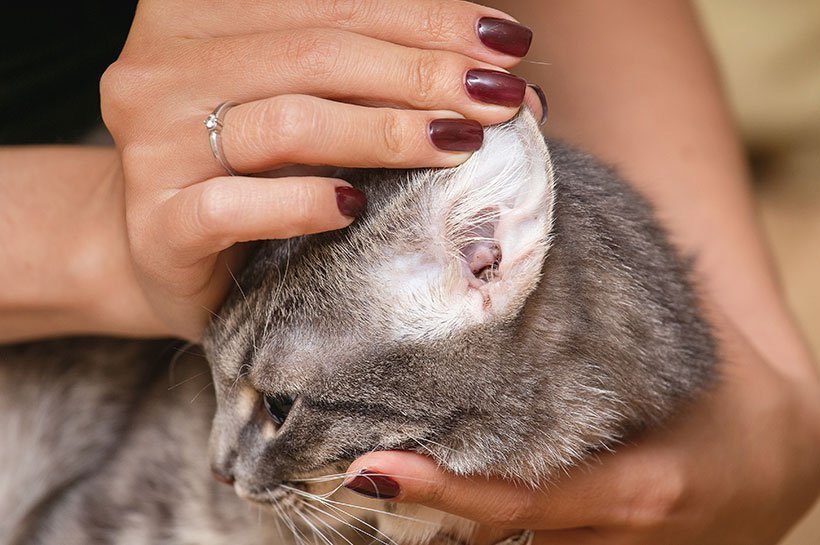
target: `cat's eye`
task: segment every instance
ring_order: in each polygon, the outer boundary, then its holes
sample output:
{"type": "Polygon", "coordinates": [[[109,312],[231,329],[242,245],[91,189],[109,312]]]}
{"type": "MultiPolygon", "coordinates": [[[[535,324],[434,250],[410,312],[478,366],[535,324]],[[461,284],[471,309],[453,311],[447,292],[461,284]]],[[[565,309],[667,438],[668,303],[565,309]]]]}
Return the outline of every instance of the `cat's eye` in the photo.
{"type": "Polygon", "coordinates": [[[281,426],[284,422],[293,405],[294,401],[292,397],[284,394],[278,395],[266,395],[263,397],[263,401],[265,409],[271,419],[277,425],[281,426]]]}

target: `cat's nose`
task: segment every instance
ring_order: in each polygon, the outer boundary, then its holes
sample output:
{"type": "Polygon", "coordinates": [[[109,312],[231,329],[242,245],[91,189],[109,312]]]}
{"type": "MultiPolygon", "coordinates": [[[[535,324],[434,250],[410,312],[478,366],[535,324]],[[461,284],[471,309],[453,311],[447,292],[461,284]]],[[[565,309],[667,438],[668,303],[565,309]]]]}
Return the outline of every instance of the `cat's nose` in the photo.
{"type": "Polygon", "coordinates": [[[224,474],[216,470],[212,470],[213,477],[219,482],[223,483],[227,485],[232,486],[235,481],[233,477],[224,474]]]}

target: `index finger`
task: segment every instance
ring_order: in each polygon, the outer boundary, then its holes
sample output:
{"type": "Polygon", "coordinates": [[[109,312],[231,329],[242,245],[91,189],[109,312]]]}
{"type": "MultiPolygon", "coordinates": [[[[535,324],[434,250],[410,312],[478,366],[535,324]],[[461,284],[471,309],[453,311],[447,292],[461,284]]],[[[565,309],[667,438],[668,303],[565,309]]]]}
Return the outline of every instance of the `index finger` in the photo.
{"type": "Polygon", "coordinates": [[[138,17],[149,15],[171,27],[171,31],[187,36],[202,37],[241,35],[311,28],[337,28],[405,46],[453,51],[505,68],[515,65],[528,51],[532,38],[532,31],[508,15],[498,10],[468,2],[448,0],[417,0],[410,2],[403,0],[283,0],[276,2],[260,1],[239,3],[231,2],[211,3],[206,9],[186,10],[184,16],[174,17],[167,2],[142,2],[138,17]]]}
{"type": "Polygon", "coordinates": [[[388,491],[389,498],[380,494],[381,498],[402,503],[418,503],[490,526],[504,528],[526,528],[536,530],[562,530],[595,526],[621,525],[645,514],[637,506],[656,505],[659,512],[666,509],[669,502],[674,502],[677,482],[673,477],[673,471],[665,472],[663,464],[638,464],[624,456],[603,455],[604,460],[590,468],[579,467],[571,471],[571,475],[552,484],[534,487],[501,479],[476,476],[459,476],[442,469],[431,458],[410,452],[389,451],[370,453],[354,461],[348,470],[351,475],[346,481],[346,486],[354,491],[373,497],[380,486],[388,491]],[[383,486],[393,480],[395,487],[383,486]],[[646,497],[635,497],[638,491],[646,497]]]}

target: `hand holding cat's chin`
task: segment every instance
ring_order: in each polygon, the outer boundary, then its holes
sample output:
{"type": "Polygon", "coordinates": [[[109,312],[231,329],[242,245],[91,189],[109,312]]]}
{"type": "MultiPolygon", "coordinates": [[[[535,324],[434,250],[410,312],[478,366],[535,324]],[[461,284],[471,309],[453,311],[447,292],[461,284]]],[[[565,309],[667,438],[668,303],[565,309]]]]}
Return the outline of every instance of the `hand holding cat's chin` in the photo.
{"type": "Polygon", "coordinates": [[[474,520],[481,524],[476,543],[486,544],[488,535],[498,536],[498,528],[536,529],[534,544],[585,544],[638,543],[690,544],[766,544],[775,543],[812,504],[820,489],[820,468],[815,457],[820,439],[820,384],[815,373],[802,377],[783,377],[761,358],[733,327],[722,327],[724,377],[719,386],[665,427],[620,447],[536,490],[495,479],[456,476],[444,471],[428,458],[411,452],[375,452],[355,460],[348,471],[388,474],[401,490],[393,501],[422,504],[474,520]]]}

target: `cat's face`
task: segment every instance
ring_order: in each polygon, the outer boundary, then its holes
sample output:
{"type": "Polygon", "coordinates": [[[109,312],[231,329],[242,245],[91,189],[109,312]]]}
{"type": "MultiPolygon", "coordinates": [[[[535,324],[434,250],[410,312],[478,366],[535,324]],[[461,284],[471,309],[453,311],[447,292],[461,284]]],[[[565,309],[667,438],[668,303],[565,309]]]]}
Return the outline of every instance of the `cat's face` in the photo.
{"type": "Polygon", "coordinates": [[[552,175],[546,146],[532,118],[526,113],[507,125],[489,129],[484,148],[460,168],[437,171],[348,173],[347,178],[368,195],[370,211],[347,230],[279,243],[265,243],[241,279],[242,292],[235,292],[207,333],[204,345],[213,368],[218,404],[211,440],[212,463],[215,470],[235,480],[239,495],[265,504],[288,494],[289,487],[304,488],[302,477],[340,472],[356,457],[371,450],[409,449],[432,455],[455,472],[495,472],[507,449],[516,448],[516,422],[525,420],[528,399],[537,393],[530,370],[513,351],[517,317],[528,295],[535,289],[549,244],[552,198],[552,175]]]}

